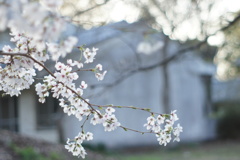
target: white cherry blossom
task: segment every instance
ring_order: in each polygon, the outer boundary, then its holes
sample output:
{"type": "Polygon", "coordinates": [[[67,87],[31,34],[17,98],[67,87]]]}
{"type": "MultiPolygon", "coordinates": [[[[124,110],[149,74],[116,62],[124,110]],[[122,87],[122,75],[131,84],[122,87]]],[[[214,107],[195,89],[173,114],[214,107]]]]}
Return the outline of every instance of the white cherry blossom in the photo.
{"type": "Polygon", "coordinates": [[[178,119],[177,115],[176,114],[176,109],[169,114],[162,114],[158,115],[156,119],[155,119],[153,115],[147,118],[147,123],[143,125],[145,126],[147,130],[149,130],[157,135],[157,140],[158,140],[160,145],[162,145],[166,146],[172,139],[172,135],[173,133],[174,137],[173,141],[180,141],[180,137],[179,139],[180,134],[183,130],[179,123],[174,129],[174,124],[178,119]]]}
{"type": "Polygon", "coordinates": [[[82,89],[86,89],[88,85],[87,85],[85,81],[82,81],[80,86],[82,89]]]}
{"type": "Polygon", "coordinates": [[[102,66],[103,65],[100,64],[96,65],[96,69],[99,69],[97,70],[102,71],[102,66]]]}
{"type": "Polygon", "coordinates": [[[102,72],[104,73],[95,73],[95,75],[98,81],[101,80],[103,80],[105,76],[105,74],[108,72],[106,71],[102,72]]]}
{"type": "Polygon", "coordinates": [[[86,59],[85,63],[92,63],[95,58],[95,57],[97,53],[96,51],[99,49],[95,48],[92,48],[92,52],[89,48],[86,48],[83,53],[84,58],[86,59]]]}

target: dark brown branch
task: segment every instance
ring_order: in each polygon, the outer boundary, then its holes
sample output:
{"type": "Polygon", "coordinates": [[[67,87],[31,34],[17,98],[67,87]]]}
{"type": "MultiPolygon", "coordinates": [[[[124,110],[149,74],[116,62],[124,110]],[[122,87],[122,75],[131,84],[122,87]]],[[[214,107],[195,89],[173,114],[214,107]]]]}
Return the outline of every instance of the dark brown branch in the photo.
{"type": "MultiPolygon", "coordinates": [[[[0,50],[0,55],[11,56],[21,56],[26,57],[32,60],[36,63],[38,64],[46,70],[49,74],[55,78],[57,78],[54,75],[45,65],[38,61],[28,54],[24,53],[6,53],[0,50]]],[[[76,91],[71,88],[67,86],[65,86],[65,84],[61,82],[58,83],[60,83],[68,89],[70,90],[77,96],[87,104],[88,104],[89,107],[101,117],[101,114],[98,113],[88,101],[79,95],[76,91]]]]}
{"type": "Polygon", "coordinates": [[[36,60],[36,59],[32,57],[28,54],[24,53],[7,53],[0,50],[0,55],[11,56],[21,56],[26,57],[32,60],[39,65],[45,69],[43,70],[45,70],[51,75],[54,77],[55,77],[53,73],[45,66],[40,62],[36,60]]]}
{"type": "Polygon", "coordinates": [[[231,27],[232,26],[236,24],[240,19],[240,13],[239,15],[235,17],[233,21],[229,22],[228,25],[225,26],[218,31],[225,31],[231,27]]]}

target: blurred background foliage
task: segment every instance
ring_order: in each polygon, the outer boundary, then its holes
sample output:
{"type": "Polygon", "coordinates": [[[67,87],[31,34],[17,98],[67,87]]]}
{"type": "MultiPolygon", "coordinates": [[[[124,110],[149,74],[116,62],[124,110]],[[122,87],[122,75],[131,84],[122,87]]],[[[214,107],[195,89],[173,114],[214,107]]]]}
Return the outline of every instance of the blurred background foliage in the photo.
{"type": "Polygon", "coordinates": [[[209,44],[217,47],[218,53],[215,57],[215,62],[218,66],[217,73],[217,78],[224,80],[235,78],[239,76],[239,68],[240,64],[239,55],[239,36],[240,32],[239,27],[240,5],[238,1],[234,0],[153,0],[86,0],[82,1],[76,0],[65,0],[65,3],[61,9],[61,13],[70,17],[76,24],[88,29],[95,26],[99,26],[124,20],[130,23],[142,20],[146,21],[148,24],[159,32],[162,32],[171,39],[183,42],[195,40],[201,42],[205,41],[209,44]]]}
{"type": "Polygon", "coordinates": [[[218,120],[217,131],[219,138],[224,139],[240,139],[240,104],[239,102],[235,102],[229,101],[230,102],[225,102],[217,104],[215,104],[216,110],[217,110],[218,120]]]}

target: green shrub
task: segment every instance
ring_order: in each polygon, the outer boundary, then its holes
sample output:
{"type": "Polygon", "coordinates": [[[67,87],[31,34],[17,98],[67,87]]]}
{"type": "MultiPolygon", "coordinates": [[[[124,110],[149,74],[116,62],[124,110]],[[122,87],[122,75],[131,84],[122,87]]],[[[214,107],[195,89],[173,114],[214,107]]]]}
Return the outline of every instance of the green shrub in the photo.
{"type": "Polygon", "coordinates": [[[20,148],[15,146],[16,145],[12,145],[13,149],[21,158],[21,160],[61,160],[61,157],[56,153],[50,153],[50,156],[48,157],[41,154],[37,152],[31,147],[20,148]]]}
{"type": "Polygon", "coordinates": [[[93,145],[95,144],[89,144],[85,143],[84,145],[83,143],[84,148],[86,148],[93,151],[101,153],[108,153],[108,150],[106,146],[104,145],[106,144],[100,143],[93,145]]]}
{"type": "Polygon", "coordinates": [[[226,102],[216,105],[217,109],[217,110],[220,114],[221,112],[218,123],[217,130],[219,137],[220,138],[227,139],[231,139],[240,138],[240,103],[236,102],[226,102]]]}

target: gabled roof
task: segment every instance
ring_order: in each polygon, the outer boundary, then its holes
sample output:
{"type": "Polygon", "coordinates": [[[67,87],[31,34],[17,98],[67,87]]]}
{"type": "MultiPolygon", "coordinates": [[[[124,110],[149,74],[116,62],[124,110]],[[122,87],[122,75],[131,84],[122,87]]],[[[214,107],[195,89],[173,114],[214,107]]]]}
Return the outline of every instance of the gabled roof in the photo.
{"type": "Polygon", "coordinates": [[[143,21],[132,23],[127,23],[126,21],[122,21],[120,22],[114,23],[99,27],[93,28],[89,30],[80,29],[79,27],[73,25],[69,25],[67,28],[67,32],[63,35],[67,36],[71,35],[76,36],[79,38],[79,45],[93,45],[102,41],[118,36],[127,32],[139,32],[143,33],[149,31],[151,28],[146,25],[146,23],[142,22],[143,21]]]}

